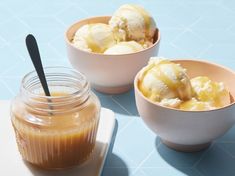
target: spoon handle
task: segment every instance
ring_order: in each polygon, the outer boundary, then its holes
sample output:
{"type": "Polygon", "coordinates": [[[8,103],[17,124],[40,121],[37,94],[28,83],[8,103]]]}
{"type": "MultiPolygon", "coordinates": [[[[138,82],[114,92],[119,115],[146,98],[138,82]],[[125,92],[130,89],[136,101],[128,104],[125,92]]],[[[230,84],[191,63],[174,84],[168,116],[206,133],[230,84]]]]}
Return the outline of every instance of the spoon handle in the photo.
{"type": "Polygon", "coordinates": [[[43,88],[46,95],[47,96],[51,96],[49,90],[46,79],[42,64],[40,55],[37,43],[35,37],[33,35],[29,34],[26,38],[26,45],[30,56],[37,73],[43,88]]]}

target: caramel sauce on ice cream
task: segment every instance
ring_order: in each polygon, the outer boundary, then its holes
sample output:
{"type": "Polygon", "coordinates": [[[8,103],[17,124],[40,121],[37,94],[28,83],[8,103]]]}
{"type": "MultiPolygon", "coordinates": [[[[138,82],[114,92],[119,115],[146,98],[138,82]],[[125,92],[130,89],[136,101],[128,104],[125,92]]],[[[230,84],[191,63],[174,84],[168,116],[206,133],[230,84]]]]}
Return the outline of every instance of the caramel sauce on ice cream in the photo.
{"type": "Polygon", "coordinates": [[[213,81],[209,78],[205,76],[198,76],[190,79],[186,72],[186,69],[175,63],[163,58],[151,57],[148,65],[141,70],[139,77],[138,87],[142,94],[150,100],[154,102],[158,103],[163,106],[189,111],[200,111],[211,110],[223,107],[230,104],[230,96],[229,92],[223,82],[219,82],[213,81]]]}

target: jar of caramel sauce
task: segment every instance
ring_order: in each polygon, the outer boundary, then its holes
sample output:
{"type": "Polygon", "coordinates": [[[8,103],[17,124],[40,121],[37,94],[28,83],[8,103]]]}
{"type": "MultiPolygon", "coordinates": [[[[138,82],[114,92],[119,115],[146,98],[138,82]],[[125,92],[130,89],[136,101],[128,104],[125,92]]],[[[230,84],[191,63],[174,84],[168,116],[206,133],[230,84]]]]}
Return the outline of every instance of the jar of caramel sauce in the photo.
{"type": "Polygon", "coordinates": [[[70,167],[81,164],[88,159],[94,148],[96,141],[96,137],[100,114],[100,103],[98,99],[90,89],[89,84],[84,76],[80,73],[68,68],[60,67],[50,67],[45,68],[45,72],[51,96],[45,96],[38,77],[35,71],[28,73],[23,79],[21,85],[20,92],[12,102],[11,111],[11,118],[15,133],[19,151],[23,159],[32,164],[47,169],[57,169],[70,167]]]}

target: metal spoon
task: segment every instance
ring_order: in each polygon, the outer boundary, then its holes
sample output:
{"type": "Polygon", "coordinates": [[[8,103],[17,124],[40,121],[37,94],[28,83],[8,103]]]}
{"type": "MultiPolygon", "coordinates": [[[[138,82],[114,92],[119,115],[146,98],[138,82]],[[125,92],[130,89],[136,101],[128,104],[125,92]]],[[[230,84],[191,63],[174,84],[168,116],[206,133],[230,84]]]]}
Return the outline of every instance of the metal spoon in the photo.
{"type": "MultiPolygon", "coordinates": [[[[32,34],[28,34],[26,38],[26,44],[28,52],[33,63],[35,69],[39,78],[41,84],[43,88],[44,92],[46,96],[51,96],[46,79],[44,71],[42,64],[40,55],[36,39],[35,38],[32,34]]],[[[51,105],[49,105],[49,107],[51,110],[53,109],[51,105]]],[[[49,98],[48,100],[49,104],[51,101],[49,98]]],[[[51,115],[53,114],[51,113],[50,113],[51,115]]]]}
{"type": "Polygon", "coordinates": [[[50,96],[50,94],[46,79],[44,72],[39,51],[36,39],[35,38],[32,34],[28,34],[26,38],[26,45],[30,56],[34,66],[39,78],[44,91],[46,96],[50,96]]]}

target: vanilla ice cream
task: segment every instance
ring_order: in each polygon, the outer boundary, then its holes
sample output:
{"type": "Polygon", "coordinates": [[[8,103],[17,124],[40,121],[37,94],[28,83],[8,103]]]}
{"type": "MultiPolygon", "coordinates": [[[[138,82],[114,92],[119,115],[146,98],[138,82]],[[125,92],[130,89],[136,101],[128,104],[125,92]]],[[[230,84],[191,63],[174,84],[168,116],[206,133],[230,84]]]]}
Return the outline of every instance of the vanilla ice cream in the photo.
{"type": "Polygon", "coordinates": [[[153,38],[155,33],[156,27],[156,25],[153,18],[152,17],[146,10],[141,7],[137,5],[135,5],[125,4],[120,7],[113,15],[109,22],[109,24],[115,32],[120,34],[122,39],[125,40],[134,40],[139,42],[143,42],[143,45],[146,41],[150,41],[152,44],[153,42],[153,38]]]}
{"type": "Polygon", "coordinates": [[[200,111],[211,110],[226,106],[230,104],[230,96],[229,92],[225,87],[224,83],[220,82],[216,82],[211,80],[205,76],[200,76],[193,78],[190,81],[186,73],[186,70],[179,65],[169,61],[165,59],[153,57],[154,58],[150,58],[149,64],[141,70],[138,85],[140,90],[143,94],[145,96],[154,102],[158,103],[163,106],[181,109],[181,110],[200,111]]]}
{"type": "Polygon", "coordinates": [[[115,36],[114,35],[110,26],[106,24],[100,23],[96,23],[94,24],[87,24],[78,29],[76,32],[72,42],[74,46],[82,50],[91,52],[102,53],[107,49],[112,46],[116,44],[115,36]]]}
{"type": "Polygon", "coordinates": [[[80,27],[76,32],[72,41],[71,41],[74,46],[82,50],[90,52],[109,54],[123,54],[132,53],[138,51],[143,50],[153,45],[155,32],[156,32],[156,25],[152,17],[146,10],[139,6],[135,5],[125,4],[120,7],[113,15],[107,24],[103,23],[98,23],[86,24],[80,27]]]}
{"type": "Polygon", "coordinates": [[[199,111],[212,110],[217,108],[212,105],[211,104],[210,102],[206,102],[200,101],[195,98],[192,98],[192,99],[181,103],[179,107],[179,109],[183,110],[192,111],[199,111]]]}
{"type": "Polygon", "coordinates": [[[105,54],[125,54],[137,52],[143,50],[143,46],[138,43],[134,41],[131,41],[127,42],[120,42],[117,44],[107,49],[104,53],[105,54]]]}
{"type": "Polygon", "coordinates": [[[210,103],[211,106],[214,107],[222,107],[227,105],[230,104],[230,96],[229,91],[225,88],[224,83],[220,82],[216,82],[211,80],[207,77],[203,76],[199,76],[192,79],[191,80],[191,84],[195,93],[195,98],[196,96],[197,100],[210,103]]]}
{"type": "Polygon", "coordinates": [[[142,69],[139,79],[139,89],[146,97],[155,102],[158,102],[163,105],[173,107],[178,107],[181,102],[192,98],[192,89],[189,78],[186,74],[186,70],[179,65],[162,58],[151,57],[148,65],[142,69]]]}

